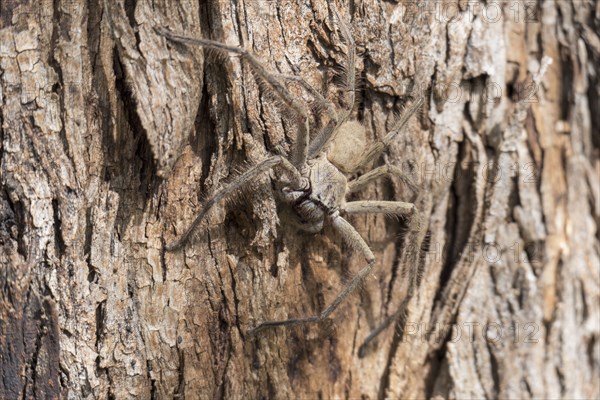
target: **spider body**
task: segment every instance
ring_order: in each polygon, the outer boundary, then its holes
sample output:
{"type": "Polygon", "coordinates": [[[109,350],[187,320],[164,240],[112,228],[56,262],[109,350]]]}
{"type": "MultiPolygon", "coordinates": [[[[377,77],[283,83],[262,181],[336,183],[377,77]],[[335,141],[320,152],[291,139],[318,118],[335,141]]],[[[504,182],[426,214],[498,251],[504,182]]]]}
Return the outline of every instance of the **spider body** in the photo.
{"type": "Polygon", "coordinates": [[[310,169],[309,176],[312,191],[310,199],[330,211],[336,211],[342,206],[347,190],[347,178],[323,155],[313,160],[309,160],[308,164],[310,169]]]}
{"type": "Polygon", "coordinates": [[[253,179],[276,168],[279,172],[273,176],[282,224],[295,224],[303,232],[316,233],[322,230],[326,221],[351,248],[363,255],[366,265],[353,277],[324,310],[313,316],[274,321],[265,321],[250,329],[251,334],[268,328],[318,322],[328,317],[369,274],[375,263],[375,257],[367,243],[344,216],[355,214],[375,213],[390,214],[412,218],[416,216],[416,209],[413,204],[399,201],[345,201],[348,195],[359,191],[374,180],[393,173],[407,183],[411,182],[400,169],[391,165],[380,166],[350,181],[346,178],[345,173],[353,173],[365,168],[378,157],[423,103],[423,97],[416,100],[393,125],[389,133],[369,146],[365,145],[365,129],[359,122],[349,120],[354,102],[354,43],[349,30],[334,9],[340,32],[347,47],[348,72],[345,76],[345,102],[350,108],[341,111],[302,78],[268,71],[254,55],[245,49],[206,39],[198,39],[177,35],[165,29],[157,28],[158,33],[175,42],[201,46],[212,50],[236,55],[250,67],[256,78],[271,92],[280,99],[282,104],[297,117],[298,134],[289,158],[279,155],[270,156],[233,180],[207,200],[194,221],[178,239],[166,246],[166,251],[174,251],[184,246],[193,232],[213,206],[233,193],[247,186],[253,179]],[[327,124],[319,129],[316,135],[310,136],[311,108],[291,94],[285,84],[297,84],[312,96],[317,104],[316,109],[326,111],[328,118],[327,124]]]}
{"type": "Polygon", "coordinates": [[[326,157],[321,156],[313,160],[308,161],[309,172],[308,176],[310,183],[310,189],[307,199],[298,205],[297,212],[301,217],[305,215],[311,210],[320,210],[314,214],[314,218],[318,217],[321,228],[326,213],[333,213],[339,210],[343,203],[347,187],[347,179],[326,157]]]}
{"type": "MultiPolygon", "coordinates": [[[[316,158],[307,161],[307,168],[302,173],[304,185],[298,188],[284,186],[279,197],[283,207],[292,210],[293,223],[299,229],[308,233],[317,233],[322,231],[326,216],[337,212],[342,207],[347,189],[347,178],[322,153],[316,158]]],[[[289,219],[290,215],[289,210],[283,219],[289,219]]]]}

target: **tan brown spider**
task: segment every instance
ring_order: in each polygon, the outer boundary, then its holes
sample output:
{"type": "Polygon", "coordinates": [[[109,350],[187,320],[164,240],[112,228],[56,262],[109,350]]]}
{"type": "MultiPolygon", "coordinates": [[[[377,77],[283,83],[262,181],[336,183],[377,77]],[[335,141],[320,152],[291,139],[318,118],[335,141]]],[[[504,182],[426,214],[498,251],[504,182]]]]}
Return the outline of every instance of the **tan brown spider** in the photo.
{"type": "Polygon", "coordinates": [[[299,119],[299,133],[290,159],[276,155],[268,158],[246,171],[208,199],[191,225],[179,239],[166,246],[166,250],[174,251],[184,246],[198,225],[215,204],[248,185],[252,180],[276,167],[281,170],[282,176],[276,181],[277,197],[291,212],[295,225],[305,232],[314,233],[321,231],[326,219],[349,246],[364,255],[367,265],[358,272],[327,307],[319,315],[281,320],[265,321],[250,329],[251,334],[267,328],[318,322],[328,318],[349,295],[370,273],[375,263],[375,257],[365,241],[356,230],[340,213],[347,215],[369,213],[381,213],[413,217],[417,214],[414,204],[400,201],[345,201],[346,196],[361,189],[374,180],[393,173],[410,185],[410,180],[396,167],[387,165],[376,168],[349,182],[343,173],[352,173],[367,165],[379,155],[406,124],[411,116],[423,103],[422,97],[413,102],[405,111],[385,137],[372,145],[366,147],[364,127],[356,121],[349,121],[354,102],[355,84],[355,45],[348,28],[335,12],[340,32],[347,45],[347,59],[348,71],[345,75],[344,89],[349,107],[338,113],[337,108],[301,77],[279,74],[268,71],[253,54],[242,48],[230,46],[216,41],[181,36],[162,28],[157,28],[157,32],[171,41],[204,47],[215,51],[237,55],[250,66],[258,80],[265,84],[299,119]],[[327,113],[329,121],[310,141],[310,114],[309,107],[294,97],[284,85],[289,82],[296,83],[313,96],[321,109],[327,113]]]}

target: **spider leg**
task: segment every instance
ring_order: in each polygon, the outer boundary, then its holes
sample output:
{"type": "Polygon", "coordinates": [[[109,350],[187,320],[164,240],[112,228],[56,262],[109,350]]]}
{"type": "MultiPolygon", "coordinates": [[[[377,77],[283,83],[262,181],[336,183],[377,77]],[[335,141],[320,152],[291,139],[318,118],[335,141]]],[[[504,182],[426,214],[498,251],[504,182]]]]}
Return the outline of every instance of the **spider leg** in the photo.
{"type": "Polygon", "coordinates": [[[328,100],[312,86],[301,77],[290,75],[279,75],[284,79],[298,83],[315,98],[319,108],[325,110],[329,118],[327,125],[321,128],[310,143],[308,149],[308,159],[315,158],[340,125],[348,119],[349,112],[344,113],[341,120],[333,104],[328,100]]]}
{"type": "MultiPolygon", "coordinates": [[[[366,355],[370,344],[376,337],[391,325],[394,324],[404,329],[407,321],[408,313],[408,307],[410,302],[414,297],[420,281],[422,272],[422,264],[420,258],[420,252],[415,251],[408,256],[411,264],[416,266],[416,270],[409,274],[408,289],[406,296],[397,310],[392,314],[386,317],[383,322],[374,329],[365,339],[359,348],[358,354],[361,359],[366,355]]],[[[426,226],[421,227],[417,216],[414,220],[413,233],[417,234],[414,239],[417,249],[421,249],[427,230],[426,226]]],[[[415,212],[416,215],[416,207],[415,212]]]]}
{"type": "Polygon", "coordinates": [[[348,69],[345,74],[346,81],[346,85],[345,89],[346,93],[347,108],[348,117],[354,107],[355,97],[355,42],[348,26],[341,17],[334,6],[333,10],[339,23],[340,33],[342,34],[343,38],[346,43],[348,48],[347,53],[346,68],[348,69]]]}
{"type": "Polygon", "coordinates": [[[403,301],[399,308],[393,314],[389,316],[367,336],[359,348],[358,353],[360,359],[366,355],[369,344],[382,332],[389,327],[393,323],[401,325],[399,326],[404,326],[406,315],[407,307],[411,297],[407,296],[403,301]]]}
{"type": "Polygon", "coordinates": [[[346,65],[344,89],[346,96],[345,100],[347,108],[340,118],[333,119],[314,137],[309,146],[308,154],[311,159],[317,156],[327,144],[337,130],[350,116],[355,102],[355,42],[347,25],[336,10],[333,6],[333,11],[339,23],[339,29],[344,41],[347,45],[346,65]]]}
{"type": "Polygon", "coordinates": [[[291,326],[295,325],[322,321],[331,315],[337,308],[356,288],[368,275],[374,266],[375,258],[368,245],[351,224],[343,218],[336,212],[330,216],[333,227],[341,234],[343,239],[354,249],[362,252],[368,264],[359,271],[330,304],[318,315],[302,318],[297,318],[275,321],[266,321],[261,323],[254,328],[248,331],[249,334],[254,334],[265,329],[280,326],[291,326]]]}
{"type": "Polygon", "coordinates": [[[320,110],[325,110],[331,120],[337,123],[338,117],[335,107],[332,102],[328,100],[317,90],[311,85],[303,78],[299,76],[291,75],[279,74],[278,76],[282,79],[290,81],[297,83],[313,96],[317,103],[320,110]]]}
{"type": "Polygon", "coordinates": [[[385,165],[374,169],[362,175],[356,179],[349,181],[347,194],[357,192],[373,181],[385,176],[396,176],[400,178],[400,180],[414,192],[417,190],[417,187],[411,178],[406,174],[399,167],[391,165],[385,165]]]}
{"type": "Polygon", "coordinates": [[[394,125],[391,131],[382,139],[369,146],[362,155],[360,160],[356,165],[355,171],[372,161],[383,152],[383,151],[394,139],[399,132],[407,123],[412,115],[421,107],[424,102],[424,98],[423,96],[419,98],[403,112],[398,120],[394,125]]]}
{"type": "Polygon", "coordinates": [[[258,59],[250,52],[243,48],[228,45],[212,40],[198,38],[194,38],[178,35],[161,27],[155,27],[158,33],[172,41],[200,46],[219,51],[229,52],[238,55],[248,63],[256,77],[278,96],[289,109],[293,111],[300,117],[299,134],[296,141],[291,163],[301,172],[305,167],[308,156],[308,149],[310,136],[309,119],[310,112],[305,105],[291,94],[282,82],[279,75],[268,71],[258,59]]]}
{"type": "MultiPolygon", "coordinates": [[[[415,205],[410,203],[395,201],[356,201],[346,203],[343,208],[348,214],[369,213],[380,213],[400,215],[409,215],[414,218],[417,213],[415,205]]],[[[406,297],[402,304],[395,313],[389,316],[369,334],[360,347],[358,353],[361,358],[366,354],[366,350],[369,344],[384,330],[391,324],[396,322],[406,315],[405,311],[416,286],[411,277],[409,291],[411,295],[406,297]]],[[[419,230],[419,225],[418,219],[414,219],[414,223],[413,230],[419,230]]]]}
{"type": "Polygon", "coordinates": [[[412,215],[416,213],[416,208],[414,204],[400,201],[382,201],[368,200],[366,201],[355,201],[346,203],[343,207],[344,211],[349,214],[372,213],[377,213],[397,215],[399,216],[404,215],[412,215]]]}
{"type": "Polygon", "coordinates": [[[253,179],[277,166],[281,166],[289,176],[292,181],[291,184],[295,187],[302,187],[303,183],[303,179],[295,167],[286,159],[280,156],[273,156],[263,161],[237,177],[226,186],[209,198],[203,206],[201,211],[180,238],[165,246],[166,251],[174,251],[180,249],[189,239],[192,233],[211,208],[221,200],[250,183],[253,179]]]}

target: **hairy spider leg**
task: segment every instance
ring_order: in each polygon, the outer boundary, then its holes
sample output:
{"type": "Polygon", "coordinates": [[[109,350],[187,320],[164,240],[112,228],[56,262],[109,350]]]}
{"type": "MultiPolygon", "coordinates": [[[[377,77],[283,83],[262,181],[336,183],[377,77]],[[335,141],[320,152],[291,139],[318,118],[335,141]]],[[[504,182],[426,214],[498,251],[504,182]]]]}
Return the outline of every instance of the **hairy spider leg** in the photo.
{"type": "Polygon", "coordinates": [[[278,77],[279,74],[269,72],[255,56],[247,50],[242,48],[228,45],[212,40],[182,36],[174,33],[161,27],[155,27],[157,32],[172,41],[200,46],[219,51],[226,51],[240,56],[242,60],[246,61],[251,68],[258,80],[267,84],[272,91],[281,99],[286,106],[300,116],[302,121],[299,125],[299,134],[296,141],[292,156],[292,163],[297,169],[301,171],[305,169],[308,156],[308,151],[310,136],[309,115],[309,111],[306,106],[292,95],[278,77]]]}
{"type": "Polygon", "coordinates": [[[328,143],[340,126],[347,121],[351,114],[355,101],[355,43],[348,27],[333,6],[333,11],[339,23],[339,28],[343,38],[347,45],[345,80],[345,85],[344,90],[346,94],[346,102],[347,108],[341,117],[332,118],[330,122],[314,137],[309,146],[308,155],[309,159],[316,157],[328,143]]]}
{"type": "Polygon", "coordinates": [[[304,79],[300,76],[281,74],[276,75],[281,79],[290,81],[298,84],[314,97],[318,105],[318,110],[325,110],[331,121],[332,120],[337,121],[338,117],[335,107],[332,102],[328,100],[317,90],[304,79]]]}
{"type": "Polygon", "coordinates": [[[421,96],[411,105],[407,109],[403,111],[398,120],[394,125],[391,131],[382,139],[370,145],[361,157],[360,161],[356,164],[355,171],[363,167],[367,164],[372,161],[383,152],[383,151],[394,139],[398,133],[402,130],[409,120],[412,115],[423,105],[425,97],[421,96]]]}
{"type": "MultiPolygon", "coordinates": [[[[363,358],[369,345],[379,334],[393,323],[401,327],[404,327],[406,320],[408,304],[413,297],[417,287],[420,275],[419,271],[411,275],[408,289],[408,293],[398,310],[384,320],[385,321],[370,333],[359,348],[359,357],[363,358]]],[[[517,117],[524,113],[529,106],[521,99],[517,104],[511,116],[511,124],[515,124],[512,129],[520,129],[515,125],[524,122],[517,117]]],[[[537,73],[535,73],[532,79],[535,84],[540,83],[548,67],[552,63],[552,59],[548,57],[544,57],[537,73]]],[[[480,137],[475,135],[470,129],[465,128],[465,137],[473,144],[475,144],[479,154],[486,154],[480,137]]],[[[426,229],[419,229],[416,241],[419,247],[423,243],[426,233],[426,229]]],[[[480,213],[477,212],[470,236],[474,236],[478,229],[477,218],[481,218],[480,213]]],[[[476,185],[474,186],[479,189],[479,192],[483,191],[482,185],[476,185]]],[[[455,314],[457,306],[454,301],[450,306],[454,307],[455,314]]],[[[478,193],[479,198],[484,198],[484,193],[478,193]]],[[[480,209],[482,202],[478,201],[479,207],[480,209]]],[[[418,263],[418,259],[414,259],[415,263],[418,263]]],[[[462,291],[466,290],[463,285],[462,291]]]]}
{"type": "Polygon", "coordinates": [[[368,200],[364,201],[355,201],[346,203],[343,207],[344,211],[349,214],[374,213],[403,216],[401,215],[411,215],[416,212],[416,208],[414,204],[406,202],[396,201],[387,201],[368,200]]]}
{"type": "MultiPolygon", "coordinates": [[[[413,203],[400,202],[394,201],[359,201],[349,202],[345,204],[344,209],[348,214],[369,213],[380,213],[400,215],[411,215],[412,232],[417,232],[417,243],[422,243],[426,232],[420,229],[420,223],[416,207],[413,203]]],[[[358,353],[361,358],[366,355],[366,351],[370,343],[383,331],[393,323],[399,322],[403,324],[409,302],[413,297],[417,287],[418,273],[410,275],[407,295],[396,312],[389,316],[366,337],[359,349],[358,353]]],[[[416,264],[419,263],[417,251],[415,253],[415,259],[411,260],[416,264]]]]}
{"type": "MultiPolygon", "coordinates": [[[[404,328],[408,312],[408,306],[414,295],[418,286],[421,272],[419,265],[417,272],[410,274],[407,294],[398,309],[391,315],[385,318],[383,322],[372,331],[365,339],[359,348],[358,353],[359,357],[362,358],[366,355],[369,345],[376,337],[393,323],[404,328]]],[[[418,250],[425,239],[427,229],[421,229],[417,219],[417,224],[418,228],[416,241],[418,250]]],[[[418,266],[420,262],[419,257],[419,252],[415,251],[413,254],[413,264],[418,266]]]]}
{"type": "Polygon", "coordinates": [[[377,179],[387,176],[397,176],[410,190],[414,192],[417,190],[417,186],[413,181],[410,176],[404,173],[401,168],[393,165],[383,165],[368,172],[355,179],[348,182],[348,189],[347,194],[351,194],[363,189],[368,184],[377,179]]]}
{"type": "Polygon", "coordinates": [[[281,326],[290,326],[309,323],[319,322],[329,317],[337,308],[356,288],[368,275],[371,271],[375,262],[375,257],[367,244],[364,240],[351,224],[339,215],[340,214],[336,212],[329,216],[333,227],[339,232],[346,243],[356,250],[362,252],[367,262],[366,266],[358,272],[329,305],[329,306],[318,315],[302,318],[294,318],[285,320],[273,321],[266,321],[259,324],[248,332],[250,334],[255,334],[265,329],[281,326]]]}
{"type": "Polygon", "coordinates": [[[264,160],[237,177],[226,186],[209,198],[204,204],[202,210],[180,238],[165,247],[166,251],[174,251],[180,249],[189,239],[192,233],[213,206],[221,200],[236,191],[242,188],[253,180],[253,179],[277,166],[281,166],[289,176],[291,180],[291,185],[297,188],[301,188],[304,180],[296,168],[286,159],[280,156],[274,156],[264,160]]]}
{"type": "Polygon", "coordinates": [[[400,326],[404,326],[405,321],[407,314],[407,308],[412,296],[406,296],[402,302],[400,306],[393,314],[388,317],[367,336],[359,348],[358,353],[359,357],[362,358],[367,354],[367,350],[370,343],[382,332],[386,329],[393,323],[397,324],[400,326]]]}

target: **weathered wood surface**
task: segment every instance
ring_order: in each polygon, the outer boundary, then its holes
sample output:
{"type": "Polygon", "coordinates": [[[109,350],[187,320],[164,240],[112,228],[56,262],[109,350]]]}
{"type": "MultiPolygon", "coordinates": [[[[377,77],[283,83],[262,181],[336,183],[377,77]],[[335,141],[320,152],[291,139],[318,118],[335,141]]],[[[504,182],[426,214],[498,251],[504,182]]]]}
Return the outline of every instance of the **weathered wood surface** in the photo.
{"type": "Polygon", "coordinates": [[[343,64],[345,49],[328,2],[215,2],[199,7],[197,2],[108,2],[108,14],[101,1],[2,2],[0,30],[0,122],[0,398],[361,398],[596,398],[600,396],[599,158],[600,132],[600,6],[589,1],[475,3],[471,2],[382,2],[367,0],[337,6],[350,25],[358,49],[356,68],[361,82],[355,117],[366,126],[370,140],[383,136],[409,95],[431,89],[426,106],[388,150],[386,161],[412,172],[419,190],[414,194],[397,180],[379,182],[355,198],[414,201],[420,210],[421,232],[411,232],[406,222],[378,216],[351,218],[379,261],[373,277],[323,326],[272,330],[251,338],[245,332],[259,321],[318,313],[362,264],[327,227],[323,235],[298,235],[278,218],[268,176],[242,201],[216,207],[184,250],[167,254],[163,246],[186,228],[200,208],[202,198],[218,189],[235,170],[262,159],[269,152],[285,154],[294,138],[294,125],[259,87],[248,69],[235,58],[205,58],[202,50],[168,43],[152,29],[160,25],[191,36],[201,36],[252,49],[273,71],[301,75],[333,101],[340,102],[332,72],[343,64]],[[420,270],[404,327],[386,329],[361,359],[357,350],[366,336],[407,299],[408,281],[420,270]],[[554,59],[540,85],[530,85],[544,55],[554,59]],[[531,101],[525,114],[514,113],[517,104],[531,101]]]}

